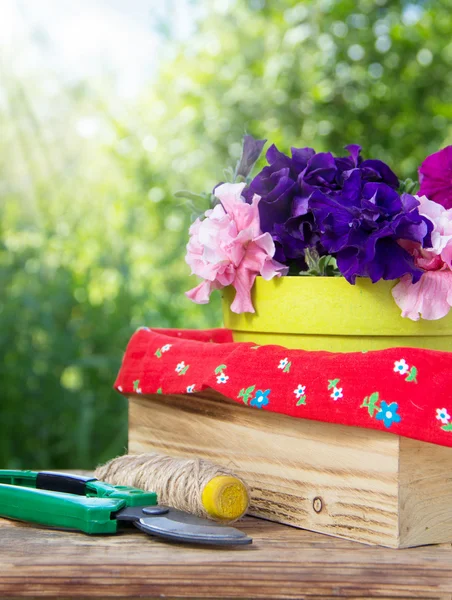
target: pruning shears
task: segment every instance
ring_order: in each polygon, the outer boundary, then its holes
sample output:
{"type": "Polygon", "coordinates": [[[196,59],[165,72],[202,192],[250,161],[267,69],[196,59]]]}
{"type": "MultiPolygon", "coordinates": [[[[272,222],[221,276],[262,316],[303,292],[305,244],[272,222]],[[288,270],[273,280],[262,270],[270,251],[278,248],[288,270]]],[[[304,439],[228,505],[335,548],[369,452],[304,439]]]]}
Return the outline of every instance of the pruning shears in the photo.
{"type": "Polygon", "coordinates": [[[153,492],[146,492],[129,486],[114,486],[93,478],[61,473],[7,470],[0,470],[0,517],[35,523],[55,528],[75,530],[91,534],[112,534],[117,532],[121,524],[132,524],[143,532],[174,542],[219,545],[242,545],[251,543],[252,539],[243,532],[235,528],[218,524],[175,509],[157,505],[157,495],[153,492]]]}

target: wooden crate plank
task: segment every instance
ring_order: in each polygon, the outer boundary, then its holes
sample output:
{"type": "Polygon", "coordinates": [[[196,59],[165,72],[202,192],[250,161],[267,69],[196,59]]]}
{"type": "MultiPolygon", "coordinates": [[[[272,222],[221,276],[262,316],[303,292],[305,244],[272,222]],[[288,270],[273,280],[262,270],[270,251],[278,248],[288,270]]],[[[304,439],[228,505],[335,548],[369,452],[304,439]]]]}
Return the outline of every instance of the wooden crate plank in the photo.
{"type": "Polygon", "coordinates": [[[408,547],[423,544],[452,542],[452,448],[420,442],[406,438],[401,438],[400,453],[400,502],[399,506],[400,520],[400,547],[408,547]]]}

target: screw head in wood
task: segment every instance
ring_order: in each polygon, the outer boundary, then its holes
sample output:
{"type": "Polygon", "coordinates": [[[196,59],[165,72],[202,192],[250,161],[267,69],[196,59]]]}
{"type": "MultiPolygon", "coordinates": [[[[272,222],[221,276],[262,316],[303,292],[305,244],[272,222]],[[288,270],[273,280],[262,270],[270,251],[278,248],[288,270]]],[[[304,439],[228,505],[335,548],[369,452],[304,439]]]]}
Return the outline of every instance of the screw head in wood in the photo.
{"type": "Polygon", "coordinates": [[[313,508],[316,513],[320,513],[322,511],[323,507],[323,502],[321,498],[319,497],[315,497],[313,501],[313,508]]]}

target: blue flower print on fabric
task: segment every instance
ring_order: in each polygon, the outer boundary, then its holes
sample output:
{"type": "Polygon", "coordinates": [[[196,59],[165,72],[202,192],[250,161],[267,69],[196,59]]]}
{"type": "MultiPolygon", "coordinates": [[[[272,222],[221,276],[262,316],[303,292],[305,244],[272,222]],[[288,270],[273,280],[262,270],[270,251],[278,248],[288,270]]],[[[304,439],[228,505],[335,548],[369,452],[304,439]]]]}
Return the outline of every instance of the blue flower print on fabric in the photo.
{"type": "Polygon", "coordinates": [[[269,404],[269,400],[268,396],[270,392],[270,389],[268,389],[264,391],[260,390],[257,390],[254,397],[250,402],[250,405],[259,408],[261,408],[268,405],[269,404]]]}
{"type": "Polygon", "coordinates": [[[386,428],[390,428],[393,423],[397,423],[401,421],[401,418],[399,414],[397,414],[398,407],[398,403],[393,402],[388,405],[385,401],[381,401],[380,406],[381,411],[377,413],[375,417],[378,420],[382,420],[386,428]]]}

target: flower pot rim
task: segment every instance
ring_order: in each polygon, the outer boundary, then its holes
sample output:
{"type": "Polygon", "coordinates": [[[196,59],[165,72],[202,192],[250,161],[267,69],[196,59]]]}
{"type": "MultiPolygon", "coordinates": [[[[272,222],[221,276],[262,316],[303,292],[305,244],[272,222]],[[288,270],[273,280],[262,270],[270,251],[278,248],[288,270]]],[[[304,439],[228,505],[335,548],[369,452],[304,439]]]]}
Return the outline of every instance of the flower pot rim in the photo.
{"type": "Polygon", "coordinates": [[[353,286],[343,277],[320,277],[286,276],[268,281],[258,276],[252,290],[252,299],[256,313],[234,314],[229,308],[236,291],[231,287],[223,289],[223,314],[225,326],[232,330],[256,332],[267,332],[310,335],[371,336],[452,336],[452,312],[442,319],[435,321],[420,320],[414,321],[403,317],[392,296],[391,290],[398,281],[380,281],[373,284],[369,278],[358,278],[353,286]]]}

